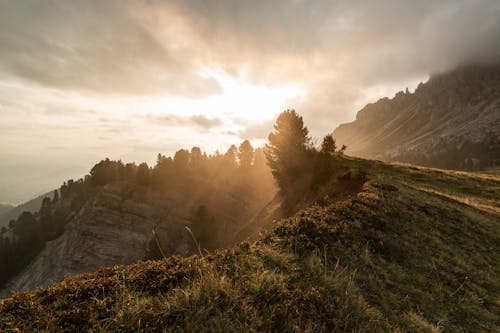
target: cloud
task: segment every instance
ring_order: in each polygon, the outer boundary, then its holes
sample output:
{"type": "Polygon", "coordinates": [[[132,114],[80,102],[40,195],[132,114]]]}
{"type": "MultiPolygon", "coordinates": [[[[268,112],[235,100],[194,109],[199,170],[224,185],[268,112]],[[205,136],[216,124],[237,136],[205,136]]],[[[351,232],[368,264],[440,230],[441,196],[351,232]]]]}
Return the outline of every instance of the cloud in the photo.
{"type": "Polygon", "coordinates": [[[243,128],[239,132],[233,133],[241,139],[250,139],[248,140],[256,139],[260,139],[267,138],[269,134],[273,129],[274,119],[264,122],[245,124],[242,123],[243,128]]]}
{"type": "Polygon", "coordinates": [[[179,115],[175,114],[170,114],[163,116],[146,116],[147,120],[156,124],[167,126],[175,127],[179,126],[192,127],[197,127],[206,130],[223,125],[222,119],[215,117],[209,117],[205,115],[199,114],[188,116],[179,115]]]}
{"type": "Polygon", "coordinates": [[[491,61],[500,59],[500,2],[493,0],[475,1],[463,0],[431,1],[389,0],[373,2],[363,1],[256,1],[238,2],[227,0],[208,5],[204,0],[194,1],[178,1],[175,6],[188,22],[192,22],[193,29],[211,48],[212,60],[229,72],[244,76],[256,83],[279,84],[294,82],[302,84],[307,92],[303,99],[295,106],[306,118],[311,120],[310,127],[317,131],[335,127],[338,123],[352,119],[360,101],[365,101],[366,91],[383,90],[384,86],[394,86],[413,80],[423,80],[431,73],[448,70],[466,61],[491,61]]]}
{"type": "Polygon", "coordinates": [[[320,138],[340,123],[350,121],[364,104],[426,79],[429,74],[448,70],[467,61],[497,61],[500,57],[500,0],[387,0],[373,1],[351,0],[259,0],[249,1],[221,0],[208,2],[204,0],[139,1],[125,0],[40,0],[0,1],[0,161],[10,161],[12,168],[2,174],[9,178],[26,156],[40,155],[45,147],[56,147],[62,142],[71,142],[72,150],[56,150],[36,158],[49,160],[43,167],[56,170],[61,161],[77,161],[81,165],[110,152],[139,160],[152,152],[142,147],[133,148],[136,142],[170,142],[172,151],[200,141],[213,150],[229,144],[234,138],[264,139],[272,129],[272,123],[242,123],[237,120],[240,109],[236,108],[234,113],[212,117],[196,109],[168,108],[164,102],[169,98],[199,102],[226,89],[206,73],[219,71],[244,85],[275,88],[297,85],[304,93],[299,97],[286,103],[285,108],[295,108],[303,117],[313,137],[320,138]],[[179,110],[175,115],[143,116],[167,110],[179,110]],[[105,145],[96,138],[101,134],[111,139],[105,145]]]}
{"type": "Polygon", "coordinates": [[[493,0],[474,1],[466,0],[422,1],[398,0],[368,1],[297,1],[265,0],[247,1],[222,0],[209,4],[204,0],[181,1],[72,1],[54,0],[49,3],[33,0],[2,2],[0,14],[0,72],[4,76],[50,86],[89,91],[104,94],[146,94],[179,95],[196,98],[221,92],[221,88],[214,79],[199,75],[200,69],[208,67],[221,68],[231,74],[244,76],[255,83],[284,84],[293,81],[305,85],[312,95],[324,95],[346,83],[361,95],[363,88],[424,76],[429,73],[449,69],[464,61],[498,59],[500,51],[500,2],[493,0]]]}
{"type": "Polygon", "coordinates": [[[187,49],[168,48],[170,35],[164,40],[159,40],[151,26],[132,13],[132,2],[104,1],[51,1],[50,5],[41,1],[28,0],[21,2],[2,2],[0,13],[0,71],[4,76],[52,87],[88,91],[101,94],[145,94],[180,95],[188,97],[198,97],[220,92],[220,87],[215,80],[200,76],[193,58],[186,55],[187,49]]]}
{"type": "Polygon", "coordinates": [[[204,128],[210,128],[220,126],[224,123],[223,122],[220,118],[213,117],[213,118],[208,117],[204,115],[194,115],[190,117],[190,120],[197,125],[204,128]]]}

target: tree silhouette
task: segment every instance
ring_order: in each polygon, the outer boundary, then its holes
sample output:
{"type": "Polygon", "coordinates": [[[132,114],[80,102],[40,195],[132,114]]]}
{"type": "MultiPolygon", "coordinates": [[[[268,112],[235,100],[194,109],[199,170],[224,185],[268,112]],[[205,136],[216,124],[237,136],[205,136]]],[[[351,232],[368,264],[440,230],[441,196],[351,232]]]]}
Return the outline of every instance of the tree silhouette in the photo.
{"type": "Polygon", "coordinates": [[[273,175],[282,193],[286,193],[287,189],[305,170],[309,168],[308,161],[308,157],[311,146],[311,141],[308,130],[304,125],[302,117],[297,114],[295,110],[286,110],[279,115],[274,126],[274,132],[270,133],[268,139],[265,149],[265,154],[273,175]]]}
{"type": "Polygon", "coordinates": [[[223,159],[223,164],[225,168],[233,168],[235,167],[237,163],[238,153],[238,149],[233,143],[228,149],[226,153],[224,154],[223,159]]]}
{"type": "Polygon", "coordinates": [[[151,176],[149,167],[147,163],[143,162],[138,167],[136,179],[138,184],[144,185],[148,185],[150,182],[150,180],[151,176]]]}
{"type": "Polygon", "coordinates": [[[239,162],[241,167],[247,169],[251,166],[254,160],[254,149],[251,144],[249,140],[245,140],[240,144],[239,148],[238,153],[239,162]]]}
{"type": "Polygon", "coordinates": [[[323,139],[321,146],[321,152],[326,154],[330,154],[334,153],[337,147],[336,144],[335,140],[332,135],[333,134],[327,134],[323,139]]]}
{"type": "Polygon", "coordinates": [[[215,249],[218,245],[217,236],[217,225],[214,217],[205,205],[198,206],[198,208],[194,217],[192,227],[192,231],[199,244],[200,248],[211,250],[215,249]]]}
{"type": "Polygon", "coordinates": [[[59,200],[59,193],[57,189],[55,190],[54,191],[54,195],[52,201],[54,203],[58,202],[59,200]]]}
{"type": "Polygon", "coordinates": [[[190,152],[184,149],[180,149],[175,153],[174,158],[174,164],[177,171],[183,171],[187,170],[190,158],[190,152]]]}

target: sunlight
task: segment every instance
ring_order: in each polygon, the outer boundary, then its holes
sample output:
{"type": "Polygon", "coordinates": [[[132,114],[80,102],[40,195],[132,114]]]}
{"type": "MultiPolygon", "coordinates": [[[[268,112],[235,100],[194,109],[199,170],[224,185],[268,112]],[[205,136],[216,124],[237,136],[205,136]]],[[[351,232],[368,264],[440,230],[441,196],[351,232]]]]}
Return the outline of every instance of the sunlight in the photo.
{"type": "Polygon", "coordinates": [[[220,119],[222,128],[235,130],[245,124],[254,123],[260,123],[272,120],[275,116],[288,107],[290,100],[304,96],[304,89],[297,85],[290,85],[275,87],[271,87],[263,85],[255,85],[229,75],[221,70],[210,70],[206,69],[200,72],[200,76],[213,78],[221,87],[222,93],[196,99],[183,97],[155,97],[141,100],[141,104],[136,107],[144,114],[159,116],[167,116],[171,115],[187,118],[194,115],[202,115],[210,119],[220,119]]]}
{"type": "Polygon", "coordinates": [[[203,70],[200,75],[213,78],[219,83],[223,90],[223,94],[210,96],[202,102],[207,113],[216,116],[226,115],[243,120],[254,122],[259,122],[272,119],[287,107],[287,101],[301,96],[305,93],[299,85],[291,85],[276,87],[270,87],[263,85],[254,85],[229,75],[220,70],[203,70]]]}

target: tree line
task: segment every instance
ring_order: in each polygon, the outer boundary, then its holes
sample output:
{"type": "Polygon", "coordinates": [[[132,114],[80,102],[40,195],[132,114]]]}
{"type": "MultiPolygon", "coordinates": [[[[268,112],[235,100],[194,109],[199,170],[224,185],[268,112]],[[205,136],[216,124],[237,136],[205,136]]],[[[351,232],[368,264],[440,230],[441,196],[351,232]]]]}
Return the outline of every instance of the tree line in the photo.
{"type": "MultiPolygon", "coordinates": [[[[229,186],[239,185],[245,190],[270,169],[281,194],[286,197],[295,191],[297,196],[301,196],[305,184],[313,190],[329,181],[338,168],[337,157],[343,153],[346,147],[338,148],[331,134],[326,135],[319,146],[315,147],[301,116],[294,110],[285,110],[278,117],[264,148],[255,149],[247,139],[243,141],[237,146],[232,144],[225,153],[216,152],[209,155],[201,151],[199,147],[177,150],[173,156],[157,155],[156,163],[152,168],[146,163],[124,163],[120,160],[105,159],[93,166],[88,175],[77,181],[69,180],[54,192],[53,198],[45,198],[37,213],[24,212],[17,219],[10,222],[8,229],[3,229],[0,234],[0,285],[24,268],[41,250],[47,241],[53,240],[62,234],[65,226],[74,214],[80,210],[88,199],[101,187],[114,182],[125,182],[141,187],[197,187],[202,180],[208,180],[229,186]]],[[[204,203],[200,203],[197,210],[193,213],[191,229],[198,247],[209,250],[217,249],[222,244],[218,236],[221,231],[217,218],[204,203]]],[[[160,258],[161,243],[156,239],[151,239],[147,257],[155,259],[160,258]]]]}

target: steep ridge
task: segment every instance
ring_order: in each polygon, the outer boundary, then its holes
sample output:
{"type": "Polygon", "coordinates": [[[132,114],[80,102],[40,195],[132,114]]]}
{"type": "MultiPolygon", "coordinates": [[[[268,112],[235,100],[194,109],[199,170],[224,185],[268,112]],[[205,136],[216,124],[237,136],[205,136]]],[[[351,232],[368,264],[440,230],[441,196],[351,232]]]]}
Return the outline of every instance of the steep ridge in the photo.
{"type": "Polygon", "coordinates": [[[0,303],[0,329],[47,330],[176,331],[207,331],[422,332],[492,332],[498,330],[500,321],[499,299],[500,251],[500,177],[493,175],[431,169],[350,158],[343,158],[344,166],[367,174],[368,179],[358,193],[339,201],[333,197],[317,201],[291,218],[279,221],[263,239],[205,256],[172,257],[161,260],[102,269],[97,272],[66,279],[61,283],[32,292],[16,294],[0,303]]]}
{"type": "Polygon", "coordinates": [[[201,205],[206,205],[217,220],[218,227],[214,232],[220,240],[218,248],[231,245],[231,236],[272,198],[274,186],[268,187],[248,184],[244,182],[240,185],[213,182],[200,178],[193,178],[190,182],[197,183],[196,188],[187,184],[179,186],[141,186],[127,182],[113,182],[98,189],[96,193],[89,198],[79,211],[72,212],[61,236],[46,243],[42,251],[18,274],[11,279],[0,292],[0,297],[6,297],[12,291],[23,291],[61,281],[63,277],[96,270],[100,267],[134,263],[145,259],[151,241],[159,241],[164,256],[176,255],[185,256],[193,252],[195,248],[192,236],[185,227],[191,227],[196,209],[201,205]],[[241,189],[245,184],[245,190],[241,189]]]}
{"type": "Polygon", "coordinates": [[[420,84],[414,93],[400,91],[393,99],[385,98],[366,106],[358,112],[355,122],[340,125],[333,133],[339,143],[347,145],[347,151],[350,155],[445,168],[475,170],[500,165],[500,64],[495,65],[470,65],[460,67],[450,72],[432,76],[428,82],[420,84]]]}

